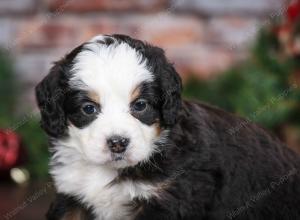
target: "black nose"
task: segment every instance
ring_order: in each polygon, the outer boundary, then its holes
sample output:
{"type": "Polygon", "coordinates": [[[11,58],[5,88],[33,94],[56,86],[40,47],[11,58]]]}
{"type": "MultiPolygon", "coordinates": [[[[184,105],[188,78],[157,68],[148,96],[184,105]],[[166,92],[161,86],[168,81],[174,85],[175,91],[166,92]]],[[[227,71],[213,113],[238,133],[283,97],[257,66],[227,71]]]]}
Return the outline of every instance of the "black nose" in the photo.
{"type": "Polygon", "coordinates": [[[107,144],[112,153],[121,153],[125,151],[129,143],[129,139],[124,137],[118,136],[113,136],[107,139],[107,144]]]}

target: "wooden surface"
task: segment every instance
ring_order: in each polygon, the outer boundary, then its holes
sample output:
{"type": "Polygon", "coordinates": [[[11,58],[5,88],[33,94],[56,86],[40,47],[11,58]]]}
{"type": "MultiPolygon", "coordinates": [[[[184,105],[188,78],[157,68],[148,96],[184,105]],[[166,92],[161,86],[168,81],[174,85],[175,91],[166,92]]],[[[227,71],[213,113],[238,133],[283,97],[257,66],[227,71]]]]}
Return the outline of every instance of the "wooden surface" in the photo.
{"type": "Polygon", "coordinates": [[[6,184],[0,183],[0,220],[40,220],[45,219],[45,215],[51,202],[53,198],[54,191],[53,186],[49,181],[44,183],[34,183],[28,184],[24,186],[20,186],[12,184],[4,183],[6,184]]]}

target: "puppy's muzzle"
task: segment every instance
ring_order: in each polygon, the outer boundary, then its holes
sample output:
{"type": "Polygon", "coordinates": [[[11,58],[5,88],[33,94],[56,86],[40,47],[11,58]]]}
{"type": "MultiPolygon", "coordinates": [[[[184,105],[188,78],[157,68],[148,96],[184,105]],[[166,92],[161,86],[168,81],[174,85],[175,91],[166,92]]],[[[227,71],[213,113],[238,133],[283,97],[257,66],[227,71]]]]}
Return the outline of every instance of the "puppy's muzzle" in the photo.
{"type": "Polygon", "coordinates": [[[111,136],[111,137],[107,139],[107,145],[111,152],[114,153],[123,153],[126,149],[130,141],[129,138],[124,137],[116,135],[115,136],[111,136]]]}

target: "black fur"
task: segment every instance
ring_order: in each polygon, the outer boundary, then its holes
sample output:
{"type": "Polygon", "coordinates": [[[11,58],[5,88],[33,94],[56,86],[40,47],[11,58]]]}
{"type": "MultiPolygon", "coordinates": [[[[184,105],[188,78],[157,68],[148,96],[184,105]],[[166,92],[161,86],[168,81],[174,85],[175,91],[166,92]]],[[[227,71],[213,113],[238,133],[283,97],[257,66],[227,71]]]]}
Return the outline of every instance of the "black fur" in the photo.
{"type": "Polygon", "coordinates": [[[97,118],[97,116],[101,111],[101,107],[100,105],[89,98],[86,91],[82,91],[71,89],[69,89],[69,91],[66,95],[66,99],[64,103],[64,108],[68,119],[76,126],[80,128],[83,128],[87,126],[93,121],[97,118]],[[97,109],[97,113],[95,114],[90,115],[86,115],[82,113],[81,104],[86,102],[91,103],[95,104],[94,105],[97,109]]]}
{"type": "Polygon", "coordinates": [[[161,108],[160,110],[162,118],[161,124],[166,127],[174,125],[176,121],[177,117],[177,113],[181,106],[181,91],[182,87],[181,80],[179,76],[173,66],[166,59],[164,52],[161,48],[155,47],[139,40],[135,40],[127,36],[123,35],[118,35],[116,34],[111,36],[115,38],[120,42],[125,42],[133,48],[135,48],[142,56],[146,60],[148,69],[154,73],[156,82],[157,89],[159,89],[159,97],[158,97],[161,108]]]}
{"type": "Polygon", "coordinates": [[[70,70],[72,67],[72,62],[74,58],[82,48],[84,46],[82,45],[76,48],[63,59],[55,64],[51,69],[49,74],[36,86],[36,97],[38,105],[40,109],[41,115],[41,125],[44,130],[52,137],[56,138],[60,138],[66,136],[67,119],[66,114],[64,107],[65,100],[66,94],[70,92],[68,84],[68,80],[70,77],[70,70]]]}
{"type": "MultiPolygon", "coordinates": [[[[46,216],[48,220],[69,219],[65,217],[68,213],[77,212],[81,212],[81,220],[93,220],[96,218],[95,217],[90,209],[85,207],[77,201],[78,200],[74,197],[62,194],[57,194],[55,200],[51,205],[46,216]]],[[[72,219],[79,219],[77,218],[69,218],[72,219]]]]}
{"type": "MultiPolygon", "coordinates": [[[[148,101],[148,107],[142,112],[137,112],[132,110],[131,113],[134,117],[138,119],[143,123],[148,125],[152,125],[154,123],[159,121],[161,116],[160,113],[160,101],[159,94],[155,86],[155,84],[151,83],[143,83],[143,84],[139,86],[140,90],[140,93],[137,99],[144,99],[148,101]]],[[[134,103],[135,99],[133,102],[134,103]]]]}
{"type": "MultiPolygon", "coordinates": [[[[240,125],[244,120],[210,106],[203,104],[188,102],[184,102],[178,121],[171,131],[168,147],[165,151],[165,156],[160,160],[155,160],[158,168],[154,176],[163,179],[165,175],[174,179],[166,191],[162,193],[162,199],[154,199],[150,202],[142,203],[144,210],[137,219],[204,219],[209,220],[232,219],[251,220],[262,219],[300,219],[300,210],[298,204],[300,204],[300,189],[299,185],[300,179],[299,171],[300,163],[299,156],[292,152],[277,140],[268,134],[256,124],[249,124],[233,135],[227,132],[233,127],[240,125]]],[[[127,178],[135,174],[137,178],[147,179],[147,175],[140,175],[133,171],[129,174],[123,174],[127,178]]],[[[150,176],[149,180],[155,179],[150,176]]]]}
{"type": "MultiPolygon", "coordinates": [[[[120,35],[112,35],[118,41],[127,43],[141,53],[147,61],[148,68],[155,74],[155,82],[150,85],[144,85],[145,96],[151,94],[150,100],[153,107],[153,112],[158,112],[149,120],[144,118],[146,124],[154,123],[158,117],[161,127],[171,130],[166,144],[157,143],[163,152],[154,155],[147,164],[139,164],[134,167],[119,170],[119,176],[112,184],[116,184],[127,179],[148,181],[153,183],[168,182],[160,191],[159,196],[146,201],[137,199],[130,204],[138,213],[134,220],[223,220],[227,219],[252,220],[293,220],[300,219],[300,157],[290,150],[283,144],[257,125],[249,122],[211,106],[204,104],[181,100],[181,80],[171,64],[166,59],[162,50],[126,36],[120,35]]],[[[55,91],[63,88],[68,78],[68,69],[73,59],[69,55],[63,62],[58,64],[37,88],[37,97],[42,115],[42,126],[51,137],[59,138],[67,134],[67,118],[72,119],[71,112],[75,110],[64,105],[71,96],[69,91],[63,94],[57,99],[53,99],[55,91]]],[[[75,208],[79,207],[87,213],[88,219],[95,219],[91,214],[91,210],[85,209],[85,204],[81,204],[71,195],[58,195],[48,214],[48,220],[60,219],[67,212],[75,208]]],[[[112,44],[111,40],[99,43],[112,44]]]]}

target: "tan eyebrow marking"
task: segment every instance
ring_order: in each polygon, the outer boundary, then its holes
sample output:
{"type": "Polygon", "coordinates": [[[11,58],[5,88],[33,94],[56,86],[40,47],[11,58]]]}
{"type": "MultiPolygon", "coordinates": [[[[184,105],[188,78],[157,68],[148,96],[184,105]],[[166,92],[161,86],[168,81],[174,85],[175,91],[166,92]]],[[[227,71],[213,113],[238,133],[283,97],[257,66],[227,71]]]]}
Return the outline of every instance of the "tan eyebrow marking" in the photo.
{"type": "Polygon", "coordinates": [[[141,91],[140,86],[139,84],[132,92],[130,97],[130,101],[133,101],[139,97],[141,91]]]}
{"type": "Polygon", "coordinates": [[[100,97],[97,93],[93,91],[89,91],[88,93],[88,97],[93,101],[100,104],[100,97]]]}

